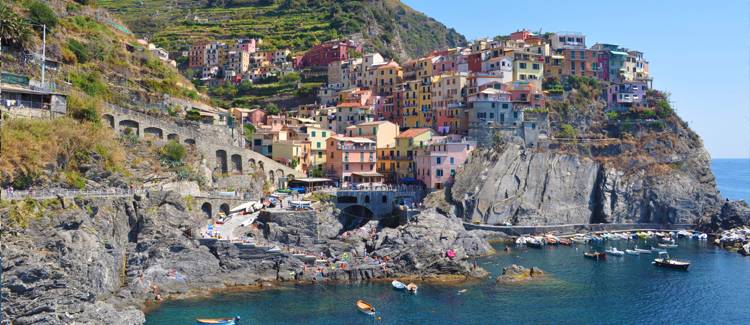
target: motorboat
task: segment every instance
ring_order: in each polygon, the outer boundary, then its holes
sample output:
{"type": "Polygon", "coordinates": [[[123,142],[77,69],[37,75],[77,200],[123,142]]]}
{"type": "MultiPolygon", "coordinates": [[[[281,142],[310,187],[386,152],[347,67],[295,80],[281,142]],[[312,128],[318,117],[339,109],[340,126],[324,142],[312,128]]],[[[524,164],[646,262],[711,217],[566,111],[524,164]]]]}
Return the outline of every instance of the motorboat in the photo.
{"type": "Polygon", "coordinates": [[[688,231],[684,230],[681,230],[677,232],[677,237],[680,238],[688,238],[693,237],[693,234],[688,231]]]}
{"type": "Polygon", "coordinates": [[[397,280],[393,280],[392,282],[392,286],[397,290],[404,290],[406,289],[406,285],[403,283],[397,280]]]}
{"type": "Polygon", "coordinates": [[[626,249],[625,252],[626,254],[631,255],[638,255],[641,253],[636,250],[634,250],[626,249]]]}
{"type": "Polygon", "coordinates": [[[633,249],[639,253],[644,254],[644,253],[647,254],[651,254],[652,252],[652,250],[648,249],[641,249],[636,246],[636,247],[633,249]]]}
{"type": "Polygon", "coordinates": [[[197,324],[203,324],[224,325],[235,325],[239,324],[240,317],[238,316],[237,316],[233,318],[210,318],[196,319],[197,324]]]}
{"type": "Polygon", "coordinates": [[[670,244],[660,243],[656,245],[661,248],[674,248],[679,246],[676,244],[670,244]]]}
{"type": "Polygon", "coordinates": [[[566,238],[562,238],[559,240],[559,244],[562,245],[566,246],[570,246],[572,245],[572,241],[570,239],[566,238]]]}
{"type": "Polygon", "coordinates": [[[359,311],[368,315],[374,315],[376,311],[374,307],[370,304],[365,301],[360,299],[356,301],[356,305],[359,311]]]}
{"type": "Polygon", "coordinates": [[[551,235],[547,235],[545,236],[544,236],[543,240],[546,245],[558,245],[559,243],[559,239],[555,236],[551,235]]]}
{"type": "Polygon", "coordinates": [[[542,240],[535,238],[529,238],[528,240],[527,238],[526,244],[528,247],[537,248],[542,248],[544,244],[542,240]]]}
{"type": "Polygon", "coordinates": [[[606,254],[601,252],[585,252],[584,255],[585,258],[593,259],[599,261],[603,261],[607,259],[606,254]]]}
{"type": "Polygon", "coordinates": [[[605,249],[606,254],[616,256],[624,256],[625,253],[623,251],[619,250],[615,247],[611,247],[610,249],[606,250],[605,249]]]}
{"type": "Polygon", "coordinates": [[[409,283],[406,287],[407,291],[412,294],[416,294],[418,289],[418,287],[417,285],[413,283],[409,283]]]}
{"type": "Polygon", "coordinates": [[[571,238],[571,239],[572,242],[578,244],[585,244],[589,241],[587,239],[583,237],[578,236],[576,237],[571,238]]]}
{"type": "Polygon", "coordinates": [[[515,242],[516,244],[521,245],[526,244],[526,243],[529,238],[530,237],[521,236],[517,238],[515,242]]]}
{"type": "Polygon", "coordinates": [[[690,264],[689,262],[685,261],[672,260],[667,252],[660,252],[658,256],[652,263],[656,266],[675,269],[682,270],[687,270],[690,264]]]}

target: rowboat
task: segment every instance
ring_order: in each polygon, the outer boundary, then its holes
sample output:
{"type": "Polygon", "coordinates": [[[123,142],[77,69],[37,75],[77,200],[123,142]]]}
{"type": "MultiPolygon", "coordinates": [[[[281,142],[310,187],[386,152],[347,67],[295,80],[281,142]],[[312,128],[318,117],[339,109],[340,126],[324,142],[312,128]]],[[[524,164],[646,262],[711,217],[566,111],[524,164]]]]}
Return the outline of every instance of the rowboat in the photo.
{"type": "Polygon", "coordinates": [[[397,290],[402,290],[406,289],[406,285],[403,283],[399,281],[395,280],[392,281],[392,286],[397,290]]]}
{"type": "Polygon", "coordinates": [[[668,253],[664,252],[660,252],[659,257],[655,259],[652,263],[656,266],[675,269],[682,270],[687,270],[690,264],[689,262],[683,261],[674,260],[669,257],[668,253]]]}
{"type": "Polygon", "coordinates": [[[374,315],[376,311],[374,307],[370,304],[365,301],[360,299],[361,300],[357,300],[356,305],[359,310],[360,311],[368,315],[374,315]]]}
{"type": "Polygon", "coordinates": [[[561,238],[559,241],[559,244],[566,246],[570,246],[572,245],[572,241],[569,239],[565,238],[561,238]]]}
{"type": "Polygon", "coordinates": [[[543,240],[546,245],[558,245],[559,243],[559,239],[555,236],[551,235],[547,235],[545,236],[544,236],[543,240]]]}
{"type": "Polygon", "coordinates": [[[606,250],[605,249],[606,254],[616,256],[623,256],[624,254],[624,252],[619,250],[615,247],[611,247],[610,249],[606,250]]]}
{"type": "Polygon", "coordinates": [[[584,255],[585,258],[593,259],[598,261],[601,260],[606,260],[606,254],[601,252],[585,252],[584,255]]]}
{"type": "Polygon", "coordinates": [[[239,324],[240,317],[236,316],[235,318],[212,318],[200,319],[196,319],[197,324],[204,324],[225,325],[235,325],[239,324]]]}
{"type": "Polygon", "coordinates": [[[417,285],[413,283],[409,283],[406,287],[406,288],[409,293],[416,294],[418,289],[417,285]]]}
{"type": "Polygon", "coordinates": [[[625,251],[626,254],[631,255],[638,255],[640,254],[637,250],[633,250],[627,249],[625,251]]]}

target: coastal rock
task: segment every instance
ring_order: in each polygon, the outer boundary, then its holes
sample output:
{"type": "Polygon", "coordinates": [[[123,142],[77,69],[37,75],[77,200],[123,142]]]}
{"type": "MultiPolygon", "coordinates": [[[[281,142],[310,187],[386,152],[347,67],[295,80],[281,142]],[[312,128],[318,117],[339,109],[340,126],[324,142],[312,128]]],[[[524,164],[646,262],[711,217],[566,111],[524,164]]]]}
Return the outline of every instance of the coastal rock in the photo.
{"type": "Polygon", "coordinates": [[[525,268],[525,267],[513,264],[513,265],[503,268],[502,274],[496,278],[496,283],[508,283],[521,282],[535,279],[539,279],[545,277],[545,272],[537,267],[525,268]]]}
{"type": "Polygon", "coordinates": [[[750,225],[750,206],[743,200],[736,201],[727,201],[722,205],[720,213],[713,218],[707,228],[710,230],[715,231],[721,229],[730,229],[746,225],[750,225]]]}

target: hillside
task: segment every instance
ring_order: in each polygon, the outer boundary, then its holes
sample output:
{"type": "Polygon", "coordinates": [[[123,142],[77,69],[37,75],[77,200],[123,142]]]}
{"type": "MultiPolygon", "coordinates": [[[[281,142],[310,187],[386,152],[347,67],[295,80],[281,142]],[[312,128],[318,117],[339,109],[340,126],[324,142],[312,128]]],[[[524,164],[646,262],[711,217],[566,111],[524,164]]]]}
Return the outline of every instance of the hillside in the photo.
{"type": "Polygon", "coordinates": [[[99,0],[98,4],[116,14],[139,35],[148,37],[155,43],[171,51],[184,50],[191,42],[207,39],[262,38],[266,48],[290,48],[296,51],[303,51],[322,41],[358,34],[362,35],[372,49],[393,58],[404,59],[421,55],[433,50],[463,44],[467,41],[461,34],[395,0],[348,1],[340,0],[195,0],[99,0]]]}

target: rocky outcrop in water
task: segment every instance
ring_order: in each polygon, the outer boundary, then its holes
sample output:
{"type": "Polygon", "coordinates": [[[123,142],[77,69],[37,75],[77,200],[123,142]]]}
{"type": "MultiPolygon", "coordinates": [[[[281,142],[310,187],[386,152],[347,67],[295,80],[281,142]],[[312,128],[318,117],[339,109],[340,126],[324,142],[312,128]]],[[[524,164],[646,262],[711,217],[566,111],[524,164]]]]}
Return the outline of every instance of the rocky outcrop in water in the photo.
{"type": "Polygon", "coordinates": [[[546,276],[545,272],[539,268],[535,267],[527,268],[513,264],[513,265],[503,268],[502,274],[496,278],[496,282],[505,284],[509,283],[522,282],[532,280],[540,279],[546,276]]]}
{"type": "Polygon", "coordinates": [[[451,192],[452,201],[458,202],[465,219],[491,224],[533,225],[603,223],[697,223],[708,220],[717,213],[719,196],[709,166],[709,157],[701,147],[681,156],[665,157],[663,161],[641,164],[636,156],[629,158],[616,150],[611,159],[559,150],[525,150],[516,145],[509,145],[502,149],[477,152],[459,173],[451,192]]]}
{"type": "Polygon", "coordinates": [[[750,226],[750,206],[744,201],[726,201],[722,206],[719,214],[718,214],[711,219],[711,223],[704,226],[704,229],[710,231],[716,231],[720,229],[730,229],[740,227],[746,225],[750,226]]]}

